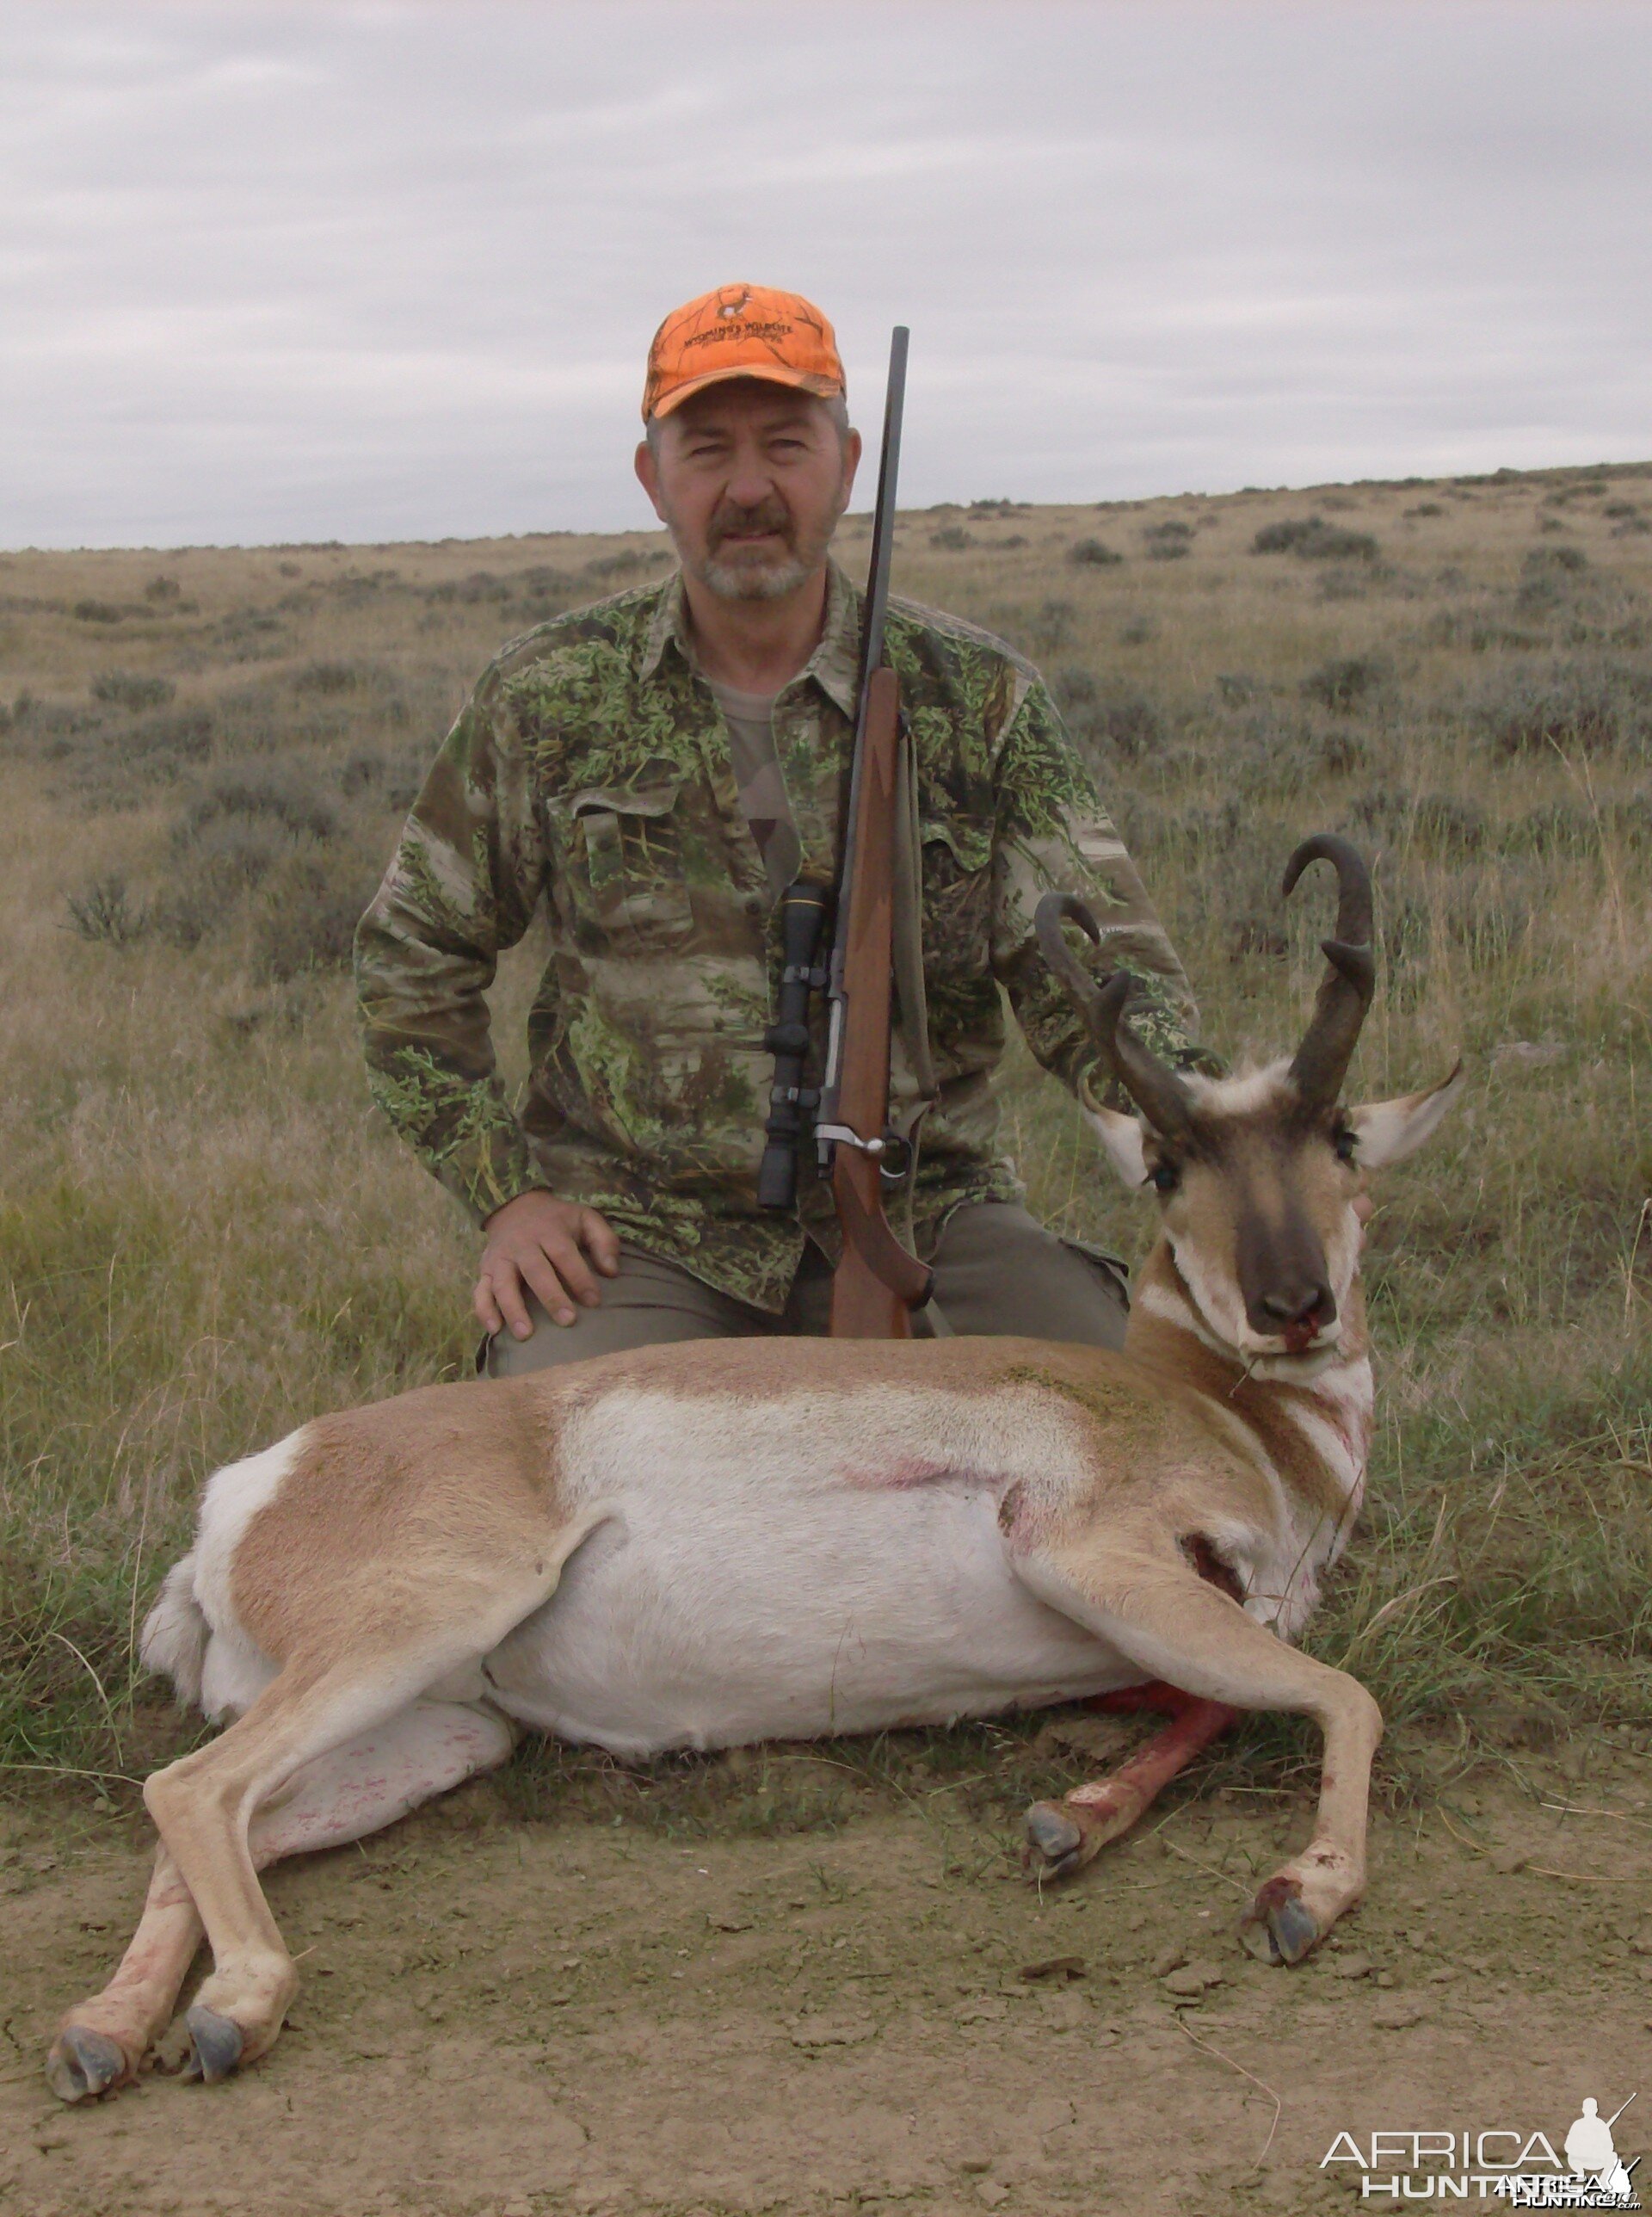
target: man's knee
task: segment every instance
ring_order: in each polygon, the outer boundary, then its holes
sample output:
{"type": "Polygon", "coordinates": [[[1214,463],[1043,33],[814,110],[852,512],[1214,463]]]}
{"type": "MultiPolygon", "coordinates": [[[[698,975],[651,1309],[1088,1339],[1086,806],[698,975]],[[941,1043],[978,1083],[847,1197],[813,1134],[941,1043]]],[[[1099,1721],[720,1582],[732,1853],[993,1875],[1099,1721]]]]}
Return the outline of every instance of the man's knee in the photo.
{"type": "Polygon", "coordinates": [[[572,1325],[557,1325],[532,1292],[523,1289],[533,1331],[520,1340],[507,1329],[491,1336],[478,1354],[478,1370],[490,1379],[515,1377],[601,1356],[677,1342],[746,1336],[760,1327],[757,1314],[702,1282],[680,1266],[624,1245],[617,1276],[598,1281],[601,1299],[595,1307],[579,1308],[572,1325]]]}
{"type": "Polygon", "coordinates": [[[936,1250],[934,1299],[951,1328],[959,1335],[1019,1336],[1118,1349],[1123,1345],[1128,1314],[1127,1281],[1122,1266],[1094,1249],[1057,1237],[1015,1203],[982,1203],[962,1206],[946,1221],[936,1250]]]}

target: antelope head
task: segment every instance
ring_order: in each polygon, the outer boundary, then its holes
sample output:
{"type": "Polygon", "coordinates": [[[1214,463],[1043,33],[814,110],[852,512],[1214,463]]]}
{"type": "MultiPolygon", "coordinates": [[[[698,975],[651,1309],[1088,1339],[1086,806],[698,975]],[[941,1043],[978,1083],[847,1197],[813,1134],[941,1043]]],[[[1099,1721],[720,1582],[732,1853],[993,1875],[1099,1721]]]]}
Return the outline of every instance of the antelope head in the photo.
{"type": "Polygon", "coordinates": [[[1413,1153],[1440,1123],[1460,1084],[1461,1065],[1437,1084],[1414,1096],[1356,1107],[1345,1103],[1343,1081],[1374,990],[1372,886],[1362,857],[1342,838],[1322,834],[1303,842],[1289,859],[1282,887],[1287,898],[1309,865],[1322,858],[1335,867],[1341,889],[1335,936],[1322,943],[1328,964],[1307,1030],[1294,1056],[1245,1075],[1217,1080],[1174,1071],[1142,1043],[1124,1016],[1133,980],[1120,971],[1099,989],[1065,942],[1062,924],[1071,919],[1098,943],[1101,936],[1092,914],[1071,894],[1047,894],[1034,920],[1045,959],[1083,1010],[1111,1072],[1135,1105],[1134,1116],[1102,1106],[1086,1112],[1116,1170],[1131,1188],[1150,1187],[1159,1200],[1164,1238],[1204,1330],[1255,1374],[1304,1377],[1335,1359],[1358,1266],[1365,1174],[1413,1153]]]}

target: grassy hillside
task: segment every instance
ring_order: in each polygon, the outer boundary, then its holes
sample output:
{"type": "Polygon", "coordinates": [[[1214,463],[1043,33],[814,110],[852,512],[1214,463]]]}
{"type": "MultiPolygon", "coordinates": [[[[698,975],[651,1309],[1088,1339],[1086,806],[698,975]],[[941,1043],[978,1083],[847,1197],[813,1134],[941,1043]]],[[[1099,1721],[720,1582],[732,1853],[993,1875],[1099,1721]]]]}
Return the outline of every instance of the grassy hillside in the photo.
{"type": "MultiPolygon", "coordinates": [[[[1390,1713],[1390,1785],[1418,1783],[1460,1743],[1487,1752],[1587,1725],[1646,1732],[1652,1583],[1649,973],[1652,926],[1652,466],[1058,509],[989,502],[903,519],[897,586],[1002,631],[1043,664],[1184,954],[1214,1043],[1234,1058],[1292,1043],[1317,976],[1322,887],[1283,914],[1276,880],[1298,835],[1344,828],[1377,857],[1384,974],[1355,1076],[1365,1094],[1411,1089],[1466,1055],[1470,1102],[1426,1157],[1393,1178],[1372,1238],[1382,1417],[1368,1515],[1311,1644],[1359,1670],[1390,1713]]],[[[344,969],[350,928],[388,855],[398,819],[467,683],[504,639],[666,565],[660,538],[548,536],[481,543],[0,556],[0,1737],[16,1784],[61,1769],[133,1775],[181,1731],[131,1672],[131,1638],[210,1468],[318,1410],[466,1370],[471,1234],[367,1104],[344,969]]],[[[1145,1222],[1109,1189],[1057,1090],[1019,1063],[1005,1085],[1008,1124],[1036,1205],[1059,1225],[1138,1247],[1145,1222]]],[[[506,966],[496,998],[509,1060],[535,964],[531,944],[506,966]]],[[[1259,1723],[1248,1759],[1283,1758],[1295,1739],[1259,1723]]],[[[845,559],[865,559],[865,520],[849,521],[845,559]]]]}

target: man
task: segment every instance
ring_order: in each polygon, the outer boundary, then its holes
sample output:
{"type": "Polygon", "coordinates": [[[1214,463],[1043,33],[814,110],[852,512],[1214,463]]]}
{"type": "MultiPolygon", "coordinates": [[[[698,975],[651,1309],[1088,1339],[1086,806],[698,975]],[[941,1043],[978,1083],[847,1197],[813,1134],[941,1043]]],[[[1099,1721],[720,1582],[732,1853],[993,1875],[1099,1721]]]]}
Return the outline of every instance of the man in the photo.
{"type": "MultiPolygon", "coordinates": [[[[805,1161],[794,1212],[759,1211],[755,1194],[773,1062],[761,1045],[778,983],[777,896],[795,876],[834,877],[855,706],[860,600],[827,553],[861,457],[831,325],[795,294],[726,286],[669,316],[650,348],[636,472],[673,540],[681,567],[670,578],[553,620],[507,648],[482,676],[441,750],[357,939],[357,980],[373,1096],[424,1162],[484,1227],[474,1303],[493,1376],[664,1340],[825,1330],[838,1232],[828,1183],[805,1161]],[[484,997],[499,951],[521,940],[543,895],[553,948],[528,1021],[532,1072],[519,1116],[496,1079],[484,997]]],[[[1042,890],[1070,888],[1092,904],[1105,932],[1100,971],[1128,964],[1145,987],[1135,1021],[1161,1053],[1193,1065],[1187,981],[1033,669],[1006,645],[973,627],[893,598],[886,645],[915,739],[928,1056],[896,1034],[891,1083],[896,1113],[915,1108],[927,1059],[936,1091],[905,1216],[919,1252],[935,1265],[935,1303],[954,1332],[1011,1332],[1118,1345],[1126,1305],[1117,1268],[1037,1226],[996,1142],[992,1080],[1004,1047],[1002,986],[1039,1060],[1076,1090],[1096,1057],[1090,1034],[1037,952],[1031,913],[1042,890]]]]}

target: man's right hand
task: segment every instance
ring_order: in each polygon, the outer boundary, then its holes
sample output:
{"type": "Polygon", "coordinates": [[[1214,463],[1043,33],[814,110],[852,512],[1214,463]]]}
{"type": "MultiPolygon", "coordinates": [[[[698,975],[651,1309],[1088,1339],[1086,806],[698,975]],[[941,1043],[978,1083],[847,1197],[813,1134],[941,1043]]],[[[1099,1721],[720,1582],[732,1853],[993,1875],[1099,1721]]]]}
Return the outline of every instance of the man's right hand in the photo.
{"type": "Polygon", "coordinates": [[[525,1304],[530,1288],[558,1325],[570,1325],[576,1320],[576,1303],[594,1307],[601,1299],[593,1269],[611,1278],[620,1268],[620,1242],[607,1221],[593,1208],[558,1200],[546,1190],[523,1193],[485,1220],[486,1240],[473,1296],[474,1312],[490,1335],[507,1326],[519,1340],[530,1337],[533,1327],[525,1304]]]}

